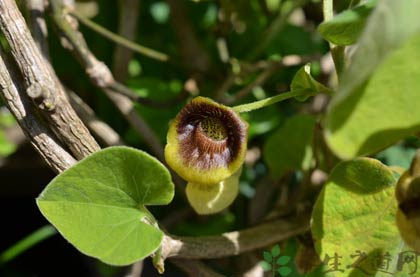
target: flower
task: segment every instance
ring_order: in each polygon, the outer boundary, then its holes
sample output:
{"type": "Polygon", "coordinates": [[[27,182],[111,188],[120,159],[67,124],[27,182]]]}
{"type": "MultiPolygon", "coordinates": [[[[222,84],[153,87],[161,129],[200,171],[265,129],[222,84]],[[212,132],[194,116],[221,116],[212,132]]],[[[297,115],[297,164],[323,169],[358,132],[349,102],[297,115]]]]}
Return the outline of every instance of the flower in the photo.
{"type": "Polygon", "coordinates": [[[228,107],[217,103],[208,98],[202,97],[196,97],[187,104],[179,113],[170,125],[167,137],[167,144],[165,148],[165,158],[169,166],[179,175],[190,183],[206,185],[216,185],[236,173],[241,167],[245,157],[247,141],[248,124],[241,119],[238,114],[228,107]]]}
{"type": "Polygon", "coordinates": [[[201,184],[197,183],[188,183],[186,189],[186,195],[189,202],[195,211],[199,214],[203,215],[216,213],[221,211],[231,204],[235,199],[238,193],[239,189],[239,177],[241,173],[241,169],[237,172],[228,178],[216,184],[208,185],[201,184]]]}

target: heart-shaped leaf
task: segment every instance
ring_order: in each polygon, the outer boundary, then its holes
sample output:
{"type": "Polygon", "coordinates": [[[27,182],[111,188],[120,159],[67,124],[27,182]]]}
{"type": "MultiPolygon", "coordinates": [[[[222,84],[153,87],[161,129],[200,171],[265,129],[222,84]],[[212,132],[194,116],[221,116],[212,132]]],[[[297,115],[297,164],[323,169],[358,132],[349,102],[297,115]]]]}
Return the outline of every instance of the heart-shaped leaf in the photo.
{"type": "Polygon", "coordinates": [[[420,10],[420,1],[412,0],[402,1],[384,0],[378,2],[377,6],[368,21],[365,31],[360,38],[358,47],[353,56],[350,64],[343,73],[338,90],[332,99],[326,119],[325,135],[330,148],[343,159],[347,159],[376,152],[415,132],[420,130],[420,101],[416,101],[420,87],[418,80],[420,73],[420,52],[418,48],[420,41],[420,22],[418,18],[418,10],[420,10]]]}
{"type": "MultiPolygon", "coordinates": [[[[340,163],[333,170],[328,181],[317,200],[312,215],[313,223],[311,227],[317,253],[324,262],[326,267],[326,271],[330,270],[327,276],[360,276],[364,274],[373,275],[382,270],[380,263],[375,262],[379,258],[389,254],[392,260],[386,271],[393,273],[397,271],[397,263],[400,253],[404,251],[405,245],[398,232],[395,220],[397,205],[394,193],[396,179],[388,168],[375,159],[365,158],[357,158],[357,159],[340,163]],[[363,263],[355,264],[356,260],[364,255],[363,263]],[[334,262],[339,262],[339,267],[333,267],[334,262]]],[[[406,271],[404,275],[411,271],[406,271]]]]}
{"type": "Polygon", "coordinates": [[[87,255],[95,257],[107,263],[117,265],[127,265],[143,258],[154,252],[159,246],[163,237],[163,232],[159,230],[152,215],[144,205],[166,205],[173,199],[174,187],[168,170],[158,161],[146,153],[132,148],[119,146],[104,149],[89,156],[53,179],[37,199],[37,203],[42,213],[58,230],[61,234],[79,250],[87,255]]]}

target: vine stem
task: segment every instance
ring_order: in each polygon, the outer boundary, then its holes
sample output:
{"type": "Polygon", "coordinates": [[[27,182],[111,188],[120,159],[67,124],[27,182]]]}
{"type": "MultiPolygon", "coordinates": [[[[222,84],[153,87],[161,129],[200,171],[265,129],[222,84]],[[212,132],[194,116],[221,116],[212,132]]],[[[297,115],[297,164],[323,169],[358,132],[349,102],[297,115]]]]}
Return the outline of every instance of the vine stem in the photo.
{"type": "MultiPolygon", "coordinates": [[[[345,67],[345,47],[343,46],[339,46],[332,44],[334,43],[329,42],[330,48],[331,53],[338,77],[340,77],[342,72],[345,67]]],[[[323,0],[323,11],[324,21],[328,21],[332,19],[334,14],[333,13],[333,0],[323,0]]]]}
{"type": "Polygon", "coordinates": [[[333,17],[333,0],[324,0],[323,3],[323,9],[324,21],[327,21],[332,19],[333,17]]]}
{"type": "Polygon", "coordinates": [[[83,24],[87,27],[107,38],[112,41],[150,58],[164,62],[166,62],[170,59],[168,55],[147,47],[140,45],[129,40],[121,36],[110,31],[96,23],[84,17],[77,12],[73,10],[68,13],[73,16],[77,19],[83,24]]]}
{"type": "Polygon", "coordinates": [[[299,96],[312,96],[317,94],[320,92],[316,92],[310,89],[303,89],[301,90],[296,90],[282,93],[278,95],[261,100],[250,103],[235,106],[232,108],[235,112],[240,113],[248,112],[254,110],[262,108],[276,103],[291,98],[299,96]]]}

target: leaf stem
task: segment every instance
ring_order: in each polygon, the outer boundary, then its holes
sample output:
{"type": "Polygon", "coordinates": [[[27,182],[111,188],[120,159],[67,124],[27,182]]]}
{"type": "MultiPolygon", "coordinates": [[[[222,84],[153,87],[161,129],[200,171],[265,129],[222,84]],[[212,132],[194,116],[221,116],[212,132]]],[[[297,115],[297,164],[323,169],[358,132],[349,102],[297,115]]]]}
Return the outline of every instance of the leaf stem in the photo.
{"type": "Polygon", "coordinates": [[[30,248],[57,233],[56,229],[50,225],[46,225],[35,231],[26,237],[16,243],[2,253],[0,255],[0,264],[4,264],[18,256],[30,248]]]}
{"type": "MultiPolygon", "coordinates": [[[[345,47],[343,46],[339,46],[332,44],[334,43],[329,42],[330,49],[334,64],[336,69],[337,75],[340,78],[342,72],[345,67],[345,47]]],[[[324,21],[328,21],[332,19],[334,15],[333,12],[333,0],[323,0],[323,11],[324,21]]]]}
{"type": "Polygon", "coordinates": [[[333,17],[333,0],[324,0],[323,3],[323,11],[324,21],[327,21],[332,19],[333,17]]]}
{"type": "Polygon", "coordinates": [[[296,90],[282,93],[278,95],[261,100],[250,103],[235,106],[232,108],[235,112],[240,113],[247,112],[265,107],[287,99],[299,96],[312,96],[319,93],[317,93],[310,89],[304,89],[300,90],[296,90]]]}
{"type": "Polygon", "coordinates": [[[75,11],[71,11],[70,14],[76,18],[82,23],[89,28],[112,41],[128,48],[132,50],[150,58],[164,62],[166,62],[170,59],[168,55],[157,51],[153,49],[140,45],[129,40],[121,36],[110,31],[96,23],[84,17],[75,11]]]}

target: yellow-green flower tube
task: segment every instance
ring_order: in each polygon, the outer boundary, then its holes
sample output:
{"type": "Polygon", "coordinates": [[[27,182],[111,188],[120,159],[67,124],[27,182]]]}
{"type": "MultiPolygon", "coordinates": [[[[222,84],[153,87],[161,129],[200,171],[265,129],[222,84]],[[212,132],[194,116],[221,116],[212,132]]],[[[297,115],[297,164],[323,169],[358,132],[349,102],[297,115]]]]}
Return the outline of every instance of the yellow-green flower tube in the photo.
{"type": "Polygon", "coordinates": [[[248,125],[231,108],[217,103],[210,99],[203,97],[196,97],[185,106],[179,113],[170,125],[167,137],[167,144],[165,148],[165,158],[169,166],[179,175],[190,183],[197,183],[207,185],[215,185],[229,177],[239,170],[244,161],[247,145],[247,139],[248,125]]]}
{"type": "Polygon", "coordinates": [[[199,214],[203,215],[208,214],[212,214],[217,213],[223,210],[232,204],[238,194],[239,190],[239,178],[241,171],[240,169],[238,172],[226,179],[218,183],[213,185],[209,185],[199,184],[188,182],[186,189],[186,195],[189,202],[195,211],[199,214]]]}

